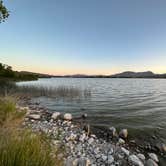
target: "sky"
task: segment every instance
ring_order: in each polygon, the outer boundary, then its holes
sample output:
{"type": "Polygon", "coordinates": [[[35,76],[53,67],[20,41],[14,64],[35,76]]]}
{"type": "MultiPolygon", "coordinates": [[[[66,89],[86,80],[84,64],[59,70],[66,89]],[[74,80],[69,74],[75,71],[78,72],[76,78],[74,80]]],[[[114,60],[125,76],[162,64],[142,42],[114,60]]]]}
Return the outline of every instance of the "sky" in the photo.
{"type": "Polygon", "coordinates": [[[14,70],[22,70],[59,75],[72,74],[111,74],[126,71],[152,71],[156,73],[166,73],[166,0],[4,0],[4,4],[10,10],[10,15],[6,22],[0,24],[0,62],[7,64],[12,66],[14,70]]]}

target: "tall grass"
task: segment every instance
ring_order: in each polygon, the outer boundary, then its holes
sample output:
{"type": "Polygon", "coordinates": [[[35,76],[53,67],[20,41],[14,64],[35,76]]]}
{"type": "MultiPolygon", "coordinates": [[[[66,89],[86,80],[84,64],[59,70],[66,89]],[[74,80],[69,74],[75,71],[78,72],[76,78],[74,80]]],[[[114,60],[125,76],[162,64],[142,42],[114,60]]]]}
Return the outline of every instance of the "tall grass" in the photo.
{"type": "Polygon", "coordinates": [[[55,166],[55,161],[51,155],[51,148],[39,135],[35,135],[30,132],[25,132],[12,131],[12,132],[8,130],[9,131],[4,130],[3,132],[1,129],[0,138],[0,165],[3,166],[55,166]]]}
{"type": "Polygon", "coordinates": [[[89,89],[85,89],[83,90],[76,87],[68,86],[49,87],[39,86],[40,87],[32,86],[27,86],[23,85],[25,86],[18,86],[17,88],[17,92],[18,94],[22,94],[32,96],[38,96],[36,97],[40,96],[53,97],[72,98],[76,98],[87,97],[91,95],[91,91],[89,89]]]}
{"type": "Polygon", "coordinates": [[[63,161],[58,159],[57,157],[59,150],[60,149],[52,148],[51,145],[48,139],[44,136],[38,133],[34,133],[26,129],[21,128],[19,119],[20,120],[22,118],[23,114],[16,109],[15,103],[13,99],[9,98],[0,98],[0,119],[1,123],[0,128],[0,166],[61,166],[63,161]]]}
{"type": "Polygon", "coordinates": [[[86,98],[91,96],[91,90],[89,89],[80,89],[79,87],[69,86],[68,86],[48,87],[39,85],[38,87],[33,85],[22,85],[20,86],[14,83],[14,82],[7,81],[3,80],[5,81],[0,80],[0,95],[3,96],[7,96],[7,95],[11,96],[12,95],[17,96],[21,96],[38,97],[43,96],[47,97],[64,98],[86,98]]]}
{"type": "Polygon", "coordinates": [[[6,98],[0,98],[0,125],[3,125],[6,121],[15,117],[19,114],[16,110],[15,103],[14,99],[13,99],[9,97],[8,98],[4,97],[6,98]]]}
{"type": "Polygon", "coordinates": [[[0,96],[5,96],[11,92],[15,89],[16,89],[16,84],[12,81],[10,81],[6,79],[1,79],[0,77],[0,96]]]}

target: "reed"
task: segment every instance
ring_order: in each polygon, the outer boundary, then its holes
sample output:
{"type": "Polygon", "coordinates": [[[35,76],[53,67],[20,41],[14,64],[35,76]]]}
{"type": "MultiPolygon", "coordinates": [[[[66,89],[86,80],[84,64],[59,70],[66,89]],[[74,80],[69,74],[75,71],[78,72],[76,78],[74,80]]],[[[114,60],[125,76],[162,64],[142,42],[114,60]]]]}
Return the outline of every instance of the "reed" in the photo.
{"type": "Polygon", "coordinates": [[[17,93],[21,95],[22,94],[32,96],[41,96],[52,97],[73,98],[78,98],[87,97],[91,96],[91,91],[88,89],[83,89],[83,90],[76,87],[68,86],[49,87],[39,86],[40,87],[32,86],[27,86],[23,85],[25,86],[18,86],[16,90],[17,93]]]}

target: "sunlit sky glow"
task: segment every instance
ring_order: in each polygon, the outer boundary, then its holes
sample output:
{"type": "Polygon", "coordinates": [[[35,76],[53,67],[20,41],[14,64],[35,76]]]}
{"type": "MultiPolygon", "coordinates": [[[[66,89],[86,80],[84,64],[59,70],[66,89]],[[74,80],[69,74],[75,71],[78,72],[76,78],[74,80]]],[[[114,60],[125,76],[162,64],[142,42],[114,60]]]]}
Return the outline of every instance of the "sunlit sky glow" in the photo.
{"type": "Polygon", "coordinates": [[[10,11],[10,16],[5,23],[0,24],[0,62],[11,65],[16,70],[22,70],[60,75],[67,74],[111,74],[128,70],[137,71],[145,71],[150,70],[156,73],[166,73],[166,0],[41,0],[4,0],[4,3],[10,11]]]}

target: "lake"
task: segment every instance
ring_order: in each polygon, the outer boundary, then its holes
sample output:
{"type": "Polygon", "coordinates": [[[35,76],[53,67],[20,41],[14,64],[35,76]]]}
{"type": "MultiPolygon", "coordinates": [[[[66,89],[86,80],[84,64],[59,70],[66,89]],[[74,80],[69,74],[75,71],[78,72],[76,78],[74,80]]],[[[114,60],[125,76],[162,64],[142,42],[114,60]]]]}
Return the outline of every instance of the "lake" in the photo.
{"type": "Polygon", "coordinates": [[[72,86],[77,87],[81,89],[91,89],[91,96],[85,98],[73,99],[73,100],[42,97],[35,98],[31,101],[36,102],[40,102],[40,105],[45,107],[52,111],[69,112],[73,114],[74,116],[78,116],[84,113],[88,113],[88,121],[93,125],[108,127],[114,126],[117,128],[129,128],[129,133],[140,134],[140,132],[147,135],[157,133],[164,142],[166,139],[166,79],[132,79],[92,78],[49,78],[47,79],[40,79],[36,81],[22,82],[18,83],[18,85],[41,86],[49,87],[60,86],[72,86]]]}

